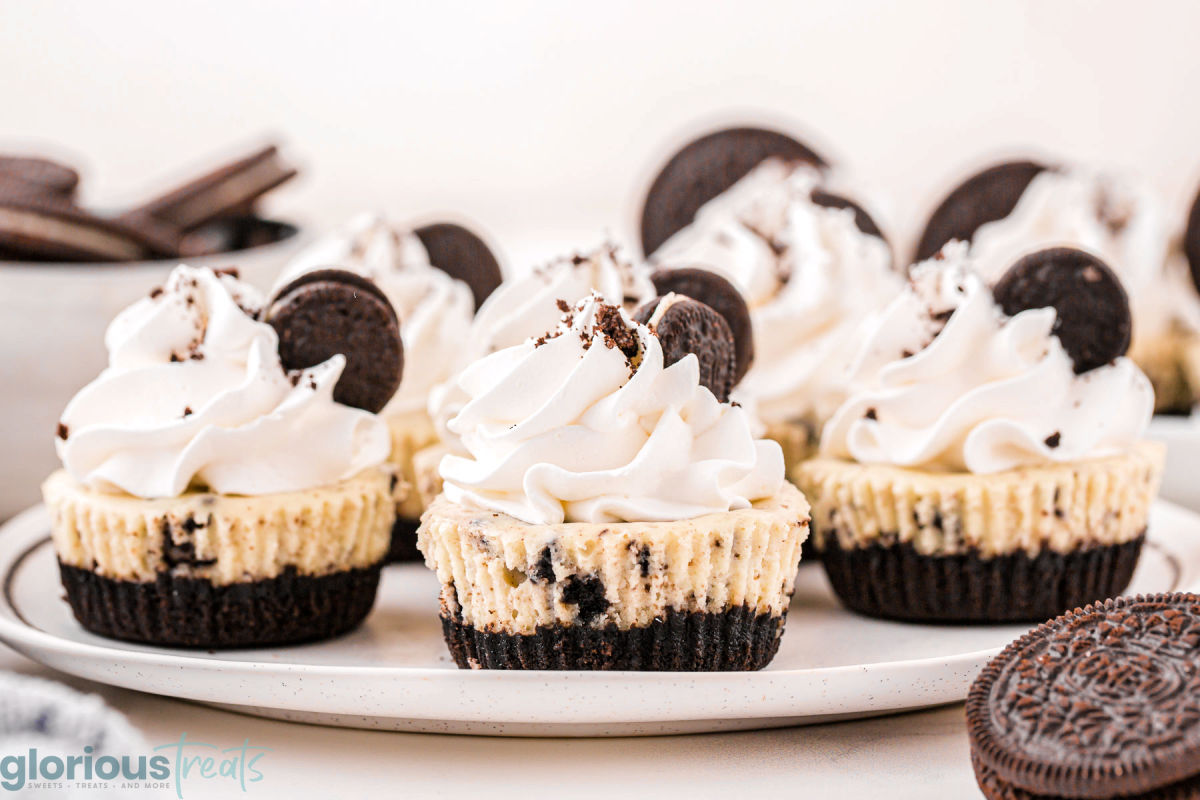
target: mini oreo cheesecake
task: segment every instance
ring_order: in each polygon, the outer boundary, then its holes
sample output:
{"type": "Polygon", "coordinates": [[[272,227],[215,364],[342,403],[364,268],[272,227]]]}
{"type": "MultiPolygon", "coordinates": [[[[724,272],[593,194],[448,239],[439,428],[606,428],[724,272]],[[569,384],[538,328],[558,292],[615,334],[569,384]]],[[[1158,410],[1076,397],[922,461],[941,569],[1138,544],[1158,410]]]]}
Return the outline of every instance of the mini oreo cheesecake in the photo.
{"type": "Polygon", "coordinates": [[[394,475],[387,463],[389,440],[386,424],[375,414],[399,384],[403,360],[398,328],[391,306],[356,275],[329,271],[294,284],[265,308],[254,290],[231,274],[178,266],[163,285],[119,314],[105,333],[110,365],[71,400],[61,417],[56,445],[64,466],[42,485],[63,584],[75,617],[88,630],[104,636],[157,645],[213,648],[274,645],[326,638],[353,629],[371,610],[395,515],[394,475]]]}
{"type": "Polygon", "coordinates": [[[1162,447],[1140,440],[1153,411],[1153,392],[1145,375],[1125,356],[1130,330],[1129,307],[1119,281],[1103,263],[1085,252],[1063,248],[1036,252],[1015,263],[992,290],[970,264],[963,244],[954,244],[912,271],[909,288],[877,318],[865,323],[849,397],[824,430],[821,457],[802,464],[793,475],[813,506],[814,540],[833,588],[848,608],[873,616],[927,622],[991,622],[1046,619],[1067,609],[1119,594],[1129,582],[1140,553],[1162,470],[1162,447]]]}
{"type": "Polygon", "coordinates": [[[643,237],[646,256],[659,270],[654,279],[660,290],[683,291],[669,273],[708,270],[727,278],[744,295],[753,332],[753,347],[740,355],[739,371],[744,376],[736,398],[765,423],[767,436],[781,443],[789,469],[815,453],[822,426],[845,398],[844,376],[854,351],[853,331],[863,317],[883,308],[903,288],[903,276],[893,268],[892,252],[876,224],[861,206],[829,190],[830,174],[824,162],[804,146],[773,132],[736,129],[714,133],[683,149],[669,163],[647,194],[643,214],[643,237]],[[677,212],[680,205],[692,210],[685,218],[677,212]],[[747,164],[747,153],[757,154],[757,160],[747,164]]]}
{"type": "Polygon", "coordinates": [[[1050,165],[1032,161],[1013,161],[996,164],[974,175],[955,188],[932,213],[918,245],[917,260],[929,259],[951,240],[969,242],[971,256],[984,279],[995,283],[1018,258],[1048,247],[1067,246],[1083,249],[1103,260],[1116,273],[1128,294],[1133,320],[1133,335],[1129,355],[1145,372],[1155,388],[1157,413],[1189,413],[1200,392],[1200,293],[1180,247],[1170,248],[1170,229],[1160,201],[1147,187],[1122,177],[1075,165],[1050,165]]]}
{"type": "Polygon", "coordinates": [[[573,306],[562,302],[560,323],[542,336],[494,353],[470,366],[457,380],[467,400],[449,424],[466,453],[442,458],[443,491],[424,514],[417,542],[441,582],[441,614],[447,646],[459,667],[498,669],[751,670],[766,666],[777,650],[808,524],[808,506],[800,492],[784,480],[783,456],[776,442],[754,439],[746,411],[724,401],[735,370],[735,343],[721,314],[694,300],[669,295],[642,311],[643,325],[595,292],[573,306]]]}
{"type": "Polygon", "coordinates": [[[457,224],[441,223],[412,228],[399,227],[379,216],[367,214],[351,220],[343,230],[319,242],[298,256],[280,277],[281,286],[302,275],[334,265],[372,280],[398,313],[406,358],[401,386],[380,413],[391,431],[391,460],[406,488],[399,503],[389,554],[389,561],[419,561],[415,535],[425,503],[415,488],[417,480],[413,457],[419,451],[437,444],[439,437],[427,409],[431,390],[449,379],[465,359],[466,337],[477,309],[501,282],[501,270],[493,253],[479,237],[457,224]]]}
{"type": "Polygon", "coordinates": [[[543,335],[557,325],[562,313],[556,301],[582,298],[595,291],[608,303],[631,311],[657,294],[646,270],[636,267],[621,255],[614,245],[603,245],[592,250],[559,257],[524,274],[508,278],[484,302],[466,332],[461,349],[462,359],[454,365],[453,376],[430,392],[429,414],[434,421],[437,443],[417,452],[414,458],[417,490],[426,506],[441,492],[442,482],[438,467],[443,456],[450,452],[465,454],[457,434],[446,425],[469,399],[457,384],[457,376],[472,363],[492,353],[543,335]]]}

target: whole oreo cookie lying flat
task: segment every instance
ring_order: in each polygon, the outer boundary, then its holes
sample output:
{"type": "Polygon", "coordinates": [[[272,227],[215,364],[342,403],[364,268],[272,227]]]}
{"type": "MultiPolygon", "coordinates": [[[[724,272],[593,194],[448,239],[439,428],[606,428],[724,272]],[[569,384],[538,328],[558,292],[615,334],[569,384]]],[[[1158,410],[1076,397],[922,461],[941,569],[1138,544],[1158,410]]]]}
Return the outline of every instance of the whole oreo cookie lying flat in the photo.
{"type": "Polygon", "coordinates": [[[278,333],[280,359],[287,370],[297,370],[314,366],[339,353],[346,357],[346,365],[333,393],[335,401],[373,412],[380,411],[399,387],[403,368],[403,350],[396,313],[381,290],[371,281],[357,274],[337,269],[325,269],[307,273],[281,288],[265,310],[264,319],[278,333]]]}
{"type": "Polygon", "coordinates": [[[1011,316],[1028,309],[1052,307],[1058,312],[1053,331],[1074,363],[1075,373],[1080,374],[1109,363],[1126,353],[1131,342],[1132,322],[1128,298],[1118,278],[1101,260],[1086,252],[1071,248],[1051,248],[1027,255],[1014,264],[997,283],[993,290],[995,299],[1005,313],[1011,316]]]}
{"type": "Polygon", "coordinates": [[[462,226],[451,223],[436,223],[417,228],[414,232],[426,250],[431,264],[453,277],[462,281],[470,287],[474,296],[476,311],[503,280],[499,263],[492,251],[480,237],[462,226]]]}
{"type": "Polygon", "coordinates": [[[773,157],[789,161],[806,162],[818,167],[826,166],[825,160],[807,146],[782,133],[755,127],[741,127],[712,132],[693,141],[673,155],[654,180],[644,200],[641,221],[641,241],[644,255],[648,257],[671,236],[691,223],[700,207],[728,189],[763,161],[773,157]]]}
{"type": "Polygon", "coordinates": [[[734,285],[716,273],[700,268],[660,269],[651,275],[651,280],[659,296],[664,296],[672,292],[695,300],[713,309],[723,317],[733,337],[736,361],[732,385],[739,383],[749,370],[754,358],[754,339],[750,313],[744,298],[734,285]]]}
{"type": "Polygon", "coordinates": [[[733,334],[722,315],[701,302],[676,294],[669,294],[646,303],[635,312],[637,322],[647,325],[659,340],[663,353],[665,366],[670,366],[690,354],[697,355],[700,369],[700,383],[710,389],[719,402],[727,402],[735,382],[736,364],[736,352],[733,334]]]}
{"type": "Polygon", "coordinates": [[[73,197],[79,182],[79,174],[73,169],[57,162],[41,158],[21,156],[0,156],[0,184],[11,184],[22,189],[45,195],[59,200],[70,201],[73,197]]]}
{"type": "Polygon", "coordinates": [[[1037,628],[1011,644],[985,667],[970,689],[966,706],[968,734],[978,782],[988,798],[1085,798],[1089,800],[1123,797],[1163,800],[1200,797],[1200,595],[1175,593],[1112,599],[1069,612],[1037,628]]]}
{"type": "Polygon", "coordinates": [[[924,261],[936,255],[946,243],[952,240],[969,241],[982,224],[1002,219],[1012,212],[1026,189],[1036,176],[1050,167],[1030,161],[1012,161],[994,165],[970,177],[950,192],[930,216],[916,250],[914,262],[924,261]]]}

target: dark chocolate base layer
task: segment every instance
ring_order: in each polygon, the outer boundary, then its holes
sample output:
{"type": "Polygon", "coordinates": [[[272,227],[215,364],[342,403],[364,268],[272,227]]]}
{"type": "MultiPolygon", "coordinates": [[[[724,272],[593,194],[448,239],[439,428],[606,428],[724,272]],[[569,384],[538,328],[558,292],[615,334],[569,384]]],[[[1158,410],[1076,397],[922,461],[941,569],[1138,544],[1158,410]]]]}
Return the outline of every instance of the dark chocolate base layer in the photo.
{"type": "Polygon", "coordinates": [[[420,524],[420,520],[401,517],[397,517],[393,526],[389,548],[386,559],[386,563],[398,563],[423,562],[423,556],[417,548],[416,541],[416,534],[420,524]]]}
{"type": "Polygon", "coordinates": [[[716,613],[668,611],[664,618],[656,618],[649,626],[620,629],[614,626],[596,627],[585,625],[539,627],[534,634],[514,634],[480,631],[442,613],[444,638],[457,665],[461,668],[549,670],[728,671],[749,671],[764,668],[777,653],[784,627],[785,617],[762,614],[743,606],[716,613]]]}
{"type": "Polygon", "coordinates": [[[976,553],[944,556],[923,556],[909,543],[841,550],[835,536],[825,541],[821,560],[834,592],[849,609],[870,616],[917,622],[1031,622],[1048,620],[1066,611],[1118,595],[1128,586],[1144,544],[1144,535],[1126,544],[1085,548],[1066,553],[1045,550],[1033,557],[1021,553],[985,558],[976,553]]]}
{"type": "Polygon", "coordinates": [[[154,582],[125,581],[103,577],[91,571],[59,563],[62,582],[76,619],[89,631],[107,637],[140,643],[197,648],[227,648],[292,644],[332,637],[353,629],[365,618],[374,604],[381,566],[343,571],[317,577],[300,574],[292,566],[275,578],[218,586],[204,579],[172,576],[161,571],[154,582]]]}

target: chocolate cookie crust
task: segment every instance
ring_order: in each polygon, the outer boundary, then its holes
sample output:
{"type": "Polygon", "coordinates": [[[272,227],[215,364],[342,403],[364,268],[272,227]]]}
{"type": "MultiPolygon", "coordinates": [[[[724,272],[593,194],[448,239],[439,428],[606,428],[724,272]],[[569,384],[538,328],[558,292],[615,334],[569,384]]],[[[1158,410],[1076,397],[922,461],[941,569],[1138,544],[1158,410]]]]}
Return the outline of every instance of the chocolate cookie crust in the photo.
{"type": "Polygon", "coordinates": [[[424,558],[418,549],[416,534],[420,524],[420,520],[397,516],[393,525],[386,563],[406,563],[423,562],[424,558]]]}
{"type": "Polygon", "coordinates": [[[842,549],[835,535],[826,538],[821,549],[821,561],[834,591],[847,608],[869,616],[908,621],[962,623],[1040,621],[1094,601],[1120,594],[1130,582],[1144,543],[1144,536],[1123,544],[1094,546],[1063,553],[1046,549],[1031,557],[1023,552],[984,558],[975,552],[953,555],[921,555],[909,542],[842,549]]]}
{"type": "Polygon", "coordinates": [[[1111,599],[1071,611],[1039,627],[1012,644],[988,664],[972,686],[967,702],[968,732],[975,760],[998,781],[1032,793],[1096,799],[1145,793],[1155,797],[1172,795],[1178,784],[1200,777],[1200,594],[1161,594],[1111,599]]]}
{"type": "Polygon", "coordinates": [[[173,576],[169,571],[160,571],[153,582],[115,580],[60,562],[60,570],[68,601],[77,620],[85,629],[103,636],[133,642],[195,648],[230,648],[293,644],[332,637],[353,629],[366,617],[374,603],[381,567],[354,568],[321,576],[302,575],[291,566],[275,578],[218,586],[204,579],[173,576]]]}
{"type": "Polygon", "coordinates": [[[592,627],[587,625],[541,626],[531,635],[478,630],[452,615],[442,614],[443,633],[454,661],[460,668],[550,670],[729,671],[761,670],[776,655],[784,626],[784,615],[759,614],[749,607],[741,606],[714,613],[687,612],[671,609],[648,626],[623,629],[614,626],[592,627]]]}
{"type": "Polygon", "coordinates": [[[825,167],[827,162],[809,147],[782,133],[755,127],[739,127],[712,132],[693,141],[672,156],[652,183],[644,201],[640,227],[643,253],[647,258],[675,233],[691,223],[700,207],[728,189],[763,161],[773,157],[825,167]]]}

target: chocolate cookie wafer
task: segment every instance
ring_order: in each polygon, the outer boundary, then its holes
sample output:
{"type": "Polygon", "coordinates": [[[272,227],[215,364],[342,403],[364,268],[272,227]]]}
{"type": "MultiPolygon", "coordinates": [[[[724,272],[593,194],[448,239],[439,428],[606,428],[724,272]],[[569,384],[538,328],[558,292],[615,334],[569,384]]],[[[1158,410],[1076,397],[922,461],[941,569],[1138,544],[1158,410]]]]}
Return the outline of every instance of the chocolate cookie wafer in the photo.
{"type": "Polygon", "coordinates": [[[272,145],[241,158],[164,194],[128,212],[125,216],[137,223],[147,217],[166,222],[185,232],[214,219],[243,211],[259,197],[297,175],[297,171],[283,160],[276,146],[272,145]]]}
{"type": "Polygon", "coordinates": [[[115,261],[131,261],[175,255],[178,242],[171,231],[159,224],[135,225],[125,221],[100,217],[65,202],[52,200],[48,196],[0,188],[0,250],[12,257],[42,261],[104,262],[115,261]]]}
{"type": "Polygon", "coordinates": [[[1013,211],[1027,187],[1038,175],[1050,167],[1030,161],[1012,161],[994,165],[970,177],[949,193],[930,216],[917,248],[914,263],[918,263],[936,255],[946,243],[952,240],[971,241],[975,231],[985,223],[1003,219],[1013,211]]]}
{"type": "Polygon", "coordinates": [[[660,269],[651,275],[651,280],[658,294],[663,296],[673,292],[700,302],[718,312],[725,320],[733,337],[736,354],[736,366],[733,378],[735,386],[749,370],[754,358],[754,340],[750,311],[743,297],[733,284],[714,272],[700,268],[660,269]]]}
{"type": "Polygon", "coordinates": [[[673,155],[654,180],[644,200],[641,222],[641,237],[644,256],[648,257],[671,236],[691,223],[700,207],[729,188],[764,160],[774,158],[825,166],[825,160],[809,147],[782,133],[755,127],[741,127],[712,132],[693,141],[673,155]]]}
{"type": "Polygon", "coordinates": [[[995,299],[1005,313],[1011,316],[1027,309],[1053,307],[1058,314],[1053,330],[1074,363],[1076,373],[1080,374],[1112,362],[1127,352],[1131,343],[1132,321],[1128,297],[1118,278],[1107,265],[1091,254],[1072,248],[1060,247],[1042,250],[1023,257],[1006,272],[994,287],[995,299]]]}
{"type": "Polygon", "coordinates": [[[43,158],[20,156],[0,156],[0,187],[7,187],[11,190],[22,191],[64,201],[72,200],[79,182],[79,174],[73,169],[63,164],[43,158]]]}

